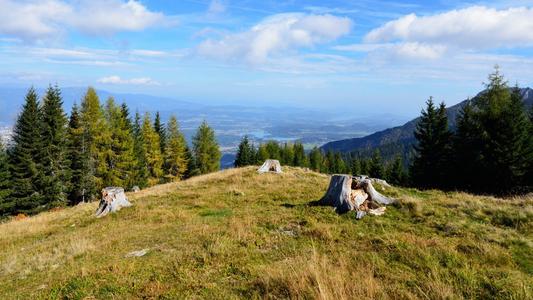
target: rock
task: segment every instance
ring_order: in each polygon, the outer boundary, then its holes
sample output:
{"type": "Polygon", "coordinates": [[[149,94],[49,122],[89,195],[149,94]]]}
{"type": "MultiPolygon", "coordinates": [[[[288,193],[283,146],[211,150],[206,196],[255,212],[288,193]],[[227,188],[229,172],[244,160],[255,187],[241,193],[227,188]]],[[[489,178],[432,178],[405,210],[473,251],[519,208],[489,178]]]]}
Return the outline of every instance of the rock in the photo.
{"type": "Polygon", "coordinates": [[[145,255],[149,252],[150,249],[143,249],[141,250],[133,251],[125,255],[126,258],[131,257],[141,257],[145,255]]]}
{"type": "Polygon", "coordinates": [[[107,187],[102,190],[102,198],[100,202],[99,206],[96,212],[96,217],[99,218],[104,216],[111,212],[115,212],[119,210],[124,207],[128,207],[132,205],[128,200],[124,192],[124,189],[120,187],[107,187]]]}
{"type": "Polygon", "coordinates": [[[132,192],[136,193],[140,191],[140,190],[139,186],[133,186],[131,190],[132,192]]]}
{"type": "Polygon", "coordinates": [[[268,159],[270,160],[266,160],[262,166],[257,170],[260,174],[269,172],[278,173],[282,173],[282,171],[280,163],[278,160],[274,160],[268,159]]]}

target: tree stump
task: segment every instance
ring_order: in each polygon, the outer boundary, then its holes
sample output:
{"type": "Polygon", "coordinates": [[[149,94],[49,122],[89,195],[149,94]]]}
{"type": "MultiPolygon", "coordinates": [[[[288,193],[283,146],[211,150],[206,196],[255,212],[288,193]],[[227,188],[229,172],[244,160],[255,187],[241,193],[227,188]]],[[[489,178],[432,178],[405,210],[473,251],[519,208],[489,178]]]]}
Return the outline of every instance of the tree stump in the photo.
{"type": "Polygon", "coordinates": [[[102,198],[99,205],[98,209],[96,211],[96,217],[99,218],[104,216],[111,212],[113,213],[119,210],[123,207],[128,207],[132,205],[128,200],[124,192],[124,189],[120,187],[107,187],[102,190],[102,198]]]}
{"type": "Polygon", "coordinates": [[[278,160],[274,160],[268,159],[270,160],[266,160],[262,166],[257,170],[260,174],[269,172],[278,173],[282,173],[282,171],[280,163],[278,160]]]}
{"type": "Polygon", "coordinates": [[[367,214],[379,216],[383,214],[386,208],[380,205],[388,205],[394,203],[396,200],[385,196],[376,191],[372,184],[372,180],[364,176],[358,177],[354,177],[347,175],[332,175],[329,186],[325,195],[319,200],[319,204],[333,206],[335,210],[339,214],[354,210],[356,211],[356,218],[359,219],[367,214]]]}

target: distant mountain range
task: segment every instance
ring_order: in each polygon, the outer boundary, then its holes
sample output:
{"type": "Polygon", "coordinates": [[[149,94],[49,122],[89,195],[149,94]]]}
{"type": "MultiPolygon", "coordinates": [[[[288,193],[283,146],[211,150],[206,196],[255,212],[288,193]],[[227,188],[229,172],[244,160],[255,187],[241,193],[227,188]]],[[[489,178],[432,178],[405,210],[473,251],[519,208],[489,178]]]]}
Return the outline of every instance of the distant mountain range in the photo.
{"type": "MultiPolygon", "coordinates": [[[[383,130],[363,137],[359,137],[330,142],[323,145],[321,149],[325,151],[344,152],[357,152],[364,156],[370,156],[377,148],[385,159],[389,159],[399,153],[403,154],[404,158],[408,158],[410,150],[415,142],[414,131],[420,118],[416,118],[404,124],[404,125],[383,130]]],[[[456,118],[460,110],[469,100],[465,100],[457,104],[447,108],[447,114],[449,122],[449,127],[453,130],[456,124],[456,118]]],[[[524,103],[527,107],[533,106],[533,89],[529,88],[522,88],[520,90],[524,103]]],[[[484,92],[480,92],[473,100],[484,92]]]]}

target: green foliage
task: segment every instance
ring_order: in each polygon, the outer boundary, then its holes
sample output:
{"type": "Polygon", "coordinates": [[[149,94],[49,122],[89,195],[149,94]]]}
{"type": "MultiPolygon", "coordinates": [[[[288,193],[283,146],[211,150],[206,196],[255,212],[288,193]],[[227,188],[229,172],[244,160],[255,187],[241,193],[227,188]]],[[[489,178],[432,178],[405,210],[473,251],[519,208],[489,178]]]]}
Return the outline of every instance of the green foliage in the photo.
{"type": "Polygon", "coordinates": [[[145,141],[142,132],[141,116],[137,111],[135,115],[135,120],[133,126],[134,148],[135,163],[134,174],[134,181],[138,186],[142,188],[148,186],[148,180],[149,176],[146,155],[146,150],[145,141]]]}
{"type": "Polygon", "coordinates": [[[105,180],[108,175],[108,165],[106,159],[108,158],[110,149],[110,131],[102,108],[100,104],[99,98],[94,88],[89,87],[81,103],[81,125],[83,129],[83,137],[86,146],[84,151],[87,151],[89,162],[88,167],[86,170],[88,178],[87,183],[92,185],[87,187],[86,194],[88,199],[92,199],[98,196],[99,192],[106,184],[105,180]]]}
{"type": "Polygon", "coordinates": [[[382,159],[379,150],[375,150],[375,151],[372,156],[369,163],[369,176],[375,178],[386,179],[385,176],[385,171],[382,159]]]}
{"type": "Polygon", "coordinates": [[[175,116],[172,115],[167,125],[166,134],[167,141],[166,143],[164,155],[164,162],[165,176],[171,181],[182,179],[186,173],[188,164],[187,151],[187,146],[184,135],[180,132],[178,122],[175,116]]]}
{"type": "Polygon", "coordinates": [[[221,153],[219,149],[219,146],[216,140],[214,131],[209,126],[205,120],[199,127],[196,134],[193,139],[193,151],[195,159],[196,166],[201,174],[204,174],[216,171],[220,169],[220,163],[221,153]]]}
{"type": "Polygon", "coordinates": [[[416,153],[411,170],[411,175],[414,183],[418,186],[424,188],[446,187],[450,160],[450,150],[451,134],[448,128],[448,124],[445,105],[442,103],[436,108],[431,97],[427,102],[427,107],[423,111],[414,133],[418,143],[414,148],[416,153]]]}
{"type": "Polygon", "coordinates": [[[319,172],[322,170],[323,166],[323,157],[322,153],[318,147],[314,147],[309,154],[309,160],[310,168],[314,171],[319,172]]]}
{"type": "Polygon", "coordinates": [[[41,211],[45,202],[42,189],[43,183],[43,177],[42,166],[40,160],[42,153],[41,149],[43,142],[41,134],[42,122],[42,113],[38,101],[38,97],[34,89],[30,88],[26,96],[24,105],[21,113],[18,118],[14,128],[13,141],[13,145],[9,152],[9,159],[10,173],[12,177],[11,183],[14,188],[9,199],[2,204],[2,214],[33,213],[41,211]]]}
{"type": "Polygon", "coordinates": [[[406,184],[407,179],[407,175],[404,168],[402,157],[398,155],[393,162],[389,167],[386,172],[387,174],[386,178],[388,182],[394,185],[401,186],[402,186],[406,184]]]}
{"type": "Polygon", "coordinates": [[[241,167],[251,165],[255,165],[257,161],[257,154],[254,146],[250,142],[248,136],[244,136],[240,142],[236,156],[235,163],[234,162],[235,167],[241,167]]]}
{"type": "Polygon", "coordinates": [[[303,144],[297,142],[297,143],[294,144],[294,154],[293,165],[296,166],[306,167],[309,165],[309,161],[306,156],[303,144]]]}
{"type": "Polygon", "coordinates": [[[159,182],[163,174],[162,166],[163,164],[163,158],[160,149],[160,142],[159,135],[152,126],[150,115],[149,113],[145,113],[141,129],[141,133],[146,151],[146,165],[148,170],[149,178],[149,184],[151,185],[155,184],[159,182]]]}
{"type": "Polygon", "coordinates": [[[9,170],[9,166],[7,154],[5,149],[1,140],[0,141],[0,217],[8,212],[4,212],[4,204],[8,203],[12,188],[11,183],[11,178],[9,170]]]}
{"type": "Polygon", "coordinates": [[[68,140],[67,144],[68,148],[68,152],[67,156],[70,163],[70,174],[69,195],[68,199],[70,204],[76,204],[83,201],[88,200],[86,193],[90,188],[94,186],[93,178],[90,174],[90,168],[89,153],[87,150],[87,144],[85,140],[85,133],[81,123],[80,115],[78,106],[74,104],[70,116],[68,128],[68,140]]]}
{"type": "Polygon", "coordinates": [[[40,160],[42,165],[43,173],[43,193],[44,201],[48,207],[53,207],[67,204],[68,187],[70,168],[68,160],[67,135],[67,125],[68,121],[62,107],[63,102],[59,88],[50,86],[47,90],[43,99],[41,136],[42,140],[40,160]]]}
{"type": "Polygon", "coordinates": [[[163,154],[166,148],[167,138],[167,132],[164,125],[161,120],[159,112],[156,112],[154,124],[154,128],[156,132],[159,136],[160,144],[160,152],[163,154]]]}

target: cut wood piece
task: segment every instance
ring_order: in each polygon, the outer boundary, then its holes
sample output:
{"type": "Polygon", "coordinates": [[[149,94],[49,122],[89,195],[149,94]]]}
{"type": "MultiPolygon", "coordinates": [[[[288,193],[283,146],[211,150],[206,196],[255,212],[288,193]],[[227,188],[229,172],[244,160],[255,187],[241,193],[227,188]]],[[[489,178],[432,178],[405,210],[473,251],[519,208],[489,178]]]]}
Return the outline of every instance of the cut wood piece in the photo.
{"type": "Polygon", "coordinates": [[[258,169],[258,171],[260,174],[269,172],[278,173],[282,173],[282,171],[280,163],[278,160],[274,160],[268,159],[270,160],[266,160],[262,166],[258,169]]]}
{"type": "Polygon", "coordinates": [[[96,212],[96,217],[99,218],[104,216],[111,212],[115,212],[119,210],[123,207],[128,207],[132,205],[128,200],[124,192],[124,189],[120,187],[107,187],[102,190],[102,198],[100,202],[99,206],[96,212]]]}
{"type": "Polygon", "coordinates": [[[319,204],[324,205],[334,206],[337,213],[344,213],[355,209],[355,206],[352,202],[350,198],[352,190],[351,188],[352,184],[352,177],[348,175],[332,175],[329,186],[327,191],[325,195],[319,200],[319,204]]]}
{"type": "Polygon", "coordinates": [[[391,204],[396,202],[396,200],[385,196],[376,191],[372,184],[371,179],[370,179],[366,177],[362,176],[361,177],[357,177],[353,178],[355,179],[357,183],[356,187],[358,188],[362,188],[366,191],[365,192],[369,194],[369,199],[380,204],[387,205],[391,204]]]}
{"type": "Polygon", "coordinates": [[[368,197],[368,194],[363,191],[365,190],[359,189],[355,189],[351,191],[351,201],[353,202],[354,206],[354,207],[358,207],[363,204],[368,197]]]}
{"type": "Polygon", "coordinates": [[[376,209],[370,209],[368,210],[368,214],[378,216],[383,215],[385,213],[386,207],[380,207],[376,209]]]}
{"type": "Polygon", "coordinates": [[[356,214],[356,219],[360,219],[364,217],[367,213],[366,211],[357,211],[356,214]]]}

